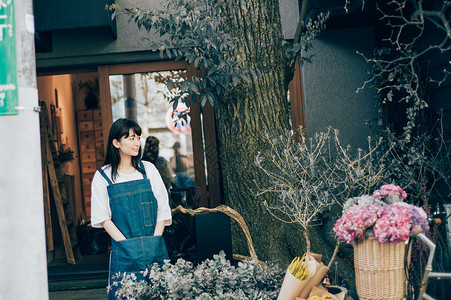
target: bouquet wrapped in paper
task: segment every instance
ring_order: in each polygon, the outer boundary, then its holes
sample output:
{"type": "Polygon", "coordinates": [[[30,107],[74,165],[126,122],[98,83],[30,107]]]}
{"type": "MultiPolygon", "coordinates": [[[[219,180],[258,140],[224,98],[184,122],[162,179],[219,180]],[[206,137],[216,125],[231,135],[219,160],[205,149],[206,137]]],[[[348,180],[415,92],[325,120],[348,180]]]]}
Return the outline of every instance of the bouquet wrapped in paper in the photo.
{"type": "Polygon", "coordinates": [[[321,255],[308,252],[302,258],[296,257],[288,267],[284,279],[278,298],[278,300],[294,300],[297,298],[307,298],[313,288],[321,282],[327,273],[328,268],[321,263],[321,255]]]}

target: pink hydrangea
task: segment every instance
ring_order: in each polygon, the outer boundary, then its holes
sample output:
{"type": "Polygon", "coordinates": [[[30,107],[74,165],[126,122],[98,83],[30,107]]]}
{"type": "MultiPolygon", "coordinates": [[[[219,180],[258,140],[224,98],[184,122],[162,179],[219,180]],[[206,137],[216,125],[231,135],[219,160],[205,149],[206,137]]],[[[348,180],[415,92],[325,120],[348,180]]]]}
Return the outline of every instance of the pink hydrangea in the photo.
{"type": "Polygon", "coordinates": [[[411,216],[409,211],[406,207],[394,205],[388,205],[383,209],[382,216],[375,222],[374,227],[374,231],[376,239],[381,243],[385,243],[389,242],[396,243],[407,240],[410,235],[410,224],[411,216]]]}
{"type": "Polygon", "coordinates": [[[400,203],[395,203],[394,205],[400,206],[404,207],[408,209],[411,216],[411,227],[417,227],[420,232],[426,234],[429,230],[429,226],[428,222],[427,215],[423,209],[407,203],[402,202],[400,203]]]}
{"type": "Polygon", "coordinates": [[[402,201],[403,200],[407,198],[407,193],[400,187],[396,185],[392,184],[386,184],[388,185],[384,185],[378,190],[374,191],[373,196],[376,199],[381,200],[381,199],[391,195],[396,195],[400,197],[402,201]]]}
{"type": "Polygon", "coordinates": [[[333,229],[338,239],[349,244],[356,239],[361,238],[366,230],[375,224],[376,220],[381,216],[383,209],[379,204],[371,204],[366,206],[359,205],[355,205],[346,210],[342,216],[335,224],[333,229]]]}

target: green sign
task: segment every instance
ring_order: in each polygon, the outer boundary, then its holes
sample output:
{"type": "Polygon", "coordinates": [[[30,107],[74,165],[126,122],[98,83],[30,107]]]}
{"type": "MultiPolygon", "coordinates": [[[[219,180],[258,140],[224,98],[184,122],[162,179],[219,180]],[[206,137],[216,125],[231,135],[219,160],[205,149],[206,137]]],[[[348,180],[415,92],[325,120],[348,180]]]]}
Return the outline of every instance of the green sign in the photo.
{"type": "Polygon", "coordinates": [[[15,108],[18,104],[17,79],[16,45],[15,36],[14,7],[14,2],[11,0],[0,0],[0,115],[4,115],[17,114],[18,112],[15,108]]]}

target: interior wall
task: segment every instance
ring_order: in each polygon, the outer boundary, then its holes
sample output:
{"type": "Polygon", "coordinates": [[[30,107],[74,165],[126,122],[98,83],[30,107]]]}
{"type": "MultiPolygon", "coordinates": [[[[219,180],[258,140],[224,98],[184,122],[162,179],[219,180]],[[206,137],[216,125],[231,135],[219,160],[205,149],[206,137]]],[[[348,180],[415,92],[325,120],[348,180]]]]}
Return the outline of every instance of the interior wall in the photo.
{"type": "Polygon", "coordinates": [[[74,160],[68,163],[68,173],[74,175],[74,189],[75,197],[73,205],[74,211],[74,219],[76,223],[79,219],[83,210],[82,203],[79,156],[78,149],[78,142],[76,122],[75,116],[76,104],[74,100],[74,94],[72,84],[72,75],[58,75],[56,76],[41,76],[37,78],[37,83],[39,99],[41,101],[45,101],[49,110],[51,104],[56,105],[56,100],[58,100],[58,106],[61,110],[62,138],[62,142],[74,152],[74,160]]]}

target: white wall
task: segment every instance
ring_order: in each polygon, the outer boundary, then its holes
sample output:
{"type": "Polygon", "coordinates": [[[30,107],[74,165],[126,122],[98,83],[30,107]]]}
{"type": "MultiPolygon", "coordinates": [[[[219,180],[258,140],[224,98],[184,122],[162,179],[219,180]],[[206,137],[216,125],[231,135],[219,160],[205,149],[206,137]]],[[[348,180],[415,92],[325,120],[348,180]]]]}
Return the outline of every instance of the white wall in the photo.
{"type": "Polygon", "coordinates": [[[39,106],[36,87],[35,58],[34,54],[33,9],[31,0],[17,0],[12,2],[15,7],[15,26],[17,50],[18,104],[25,109],[21,109],[17,115],[8,115],[0,116],[0,127],[2,132],[0,145],[0,295],[0,299],[48,299],[47,269],[45,243],[45,232],[40,142],[39,119],[39,113],[32,108],[39,106]]]}

